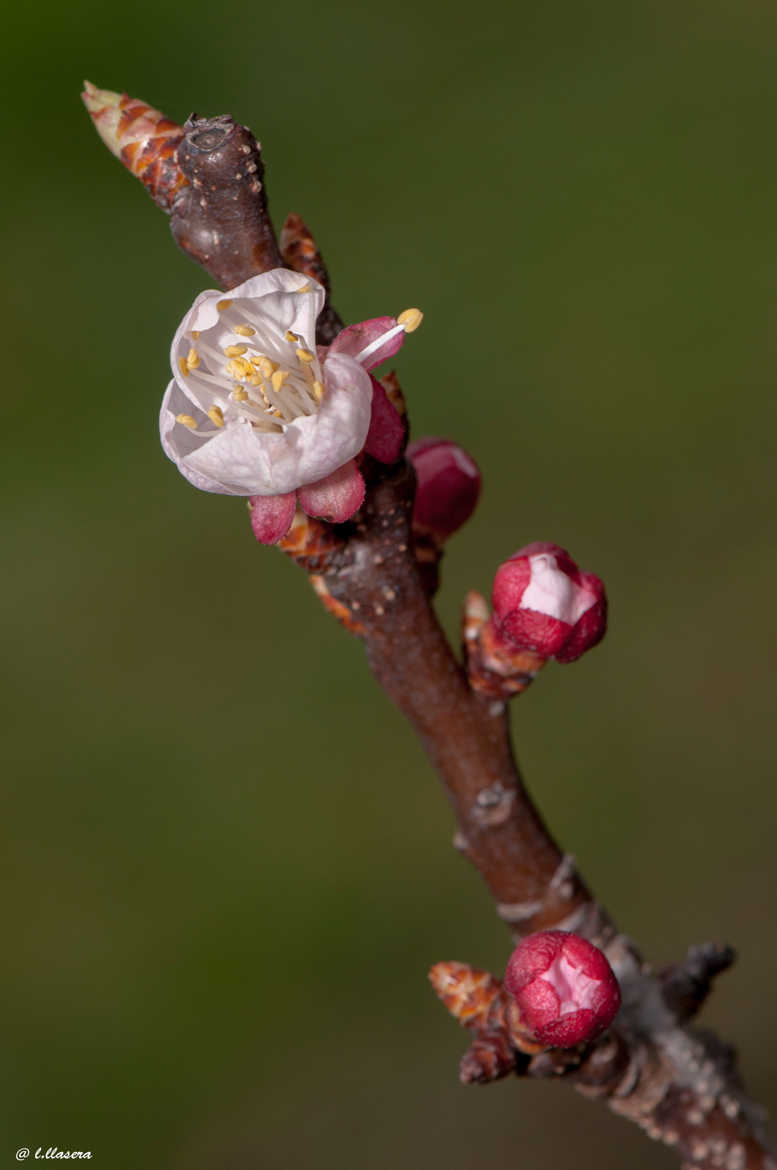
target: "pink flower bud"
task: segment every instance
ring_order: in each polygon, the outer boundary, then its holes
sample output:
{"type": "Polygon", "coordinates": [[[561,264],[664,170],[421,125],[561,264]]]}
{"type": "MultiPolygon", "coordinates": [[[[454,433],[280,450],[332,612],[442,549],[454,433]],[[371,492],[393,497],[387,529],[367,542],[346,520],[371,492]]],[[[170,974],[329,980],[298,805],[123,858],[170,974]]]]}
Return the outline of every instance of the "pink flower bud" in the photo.
{"type": "Polygon", "coordinates": [[[492,599],[495,626],[498,637],[517,648],[530,650],[563,663],[574,661],[603,638],[606,628],[607,603],[604,585],[594,574],[581,571],[565,550],[551,542],[534,542],[519,550],[499,567],[495,576],[492,599]]]}
{"type": "Polygon", "coordinates": [[[442,541],[463,525],[474,511],[480,492],[481,480],[478,466],[469,454],[454,442],[442,438],[426,437],[410,443],[406,452],[416,472],[417,486],[412,525],[442,541]]]}
{"type": "Polygon", "coordinates": [[[609,1026],[619,1010],[621,999],[617,980],[604,954],[596,947],[581,937],[564,931],[551,930],[538,932],[525,938],[511,955],[504,978],[504,988],[516,1001],[522,1025],[531,1036],[551,1047],[568,1048],[593,1039],[609,1026]]]}

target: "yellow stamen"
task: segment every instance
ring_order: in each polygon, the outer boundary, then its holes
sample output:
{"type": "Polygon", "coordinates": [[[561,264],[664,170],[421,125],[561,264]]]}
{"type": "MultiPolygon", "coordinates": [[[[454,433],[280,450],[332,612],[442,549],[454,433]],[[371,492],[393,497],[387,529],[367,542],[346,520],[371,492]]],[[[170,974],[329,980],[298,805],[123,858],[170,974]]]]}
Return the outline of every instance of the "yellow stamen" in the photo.
{"type": "Polygon", "coordinates": [[[226,363],[226,373],[237,380],[241,380],[246,378],[253,372],[250,363],[242,357],[232,359],[226,363]]]}
{"type": "Polygon", "coordinates": [[[296,355],[299,361],[305,363],[312,363],[315,359],[315,355],[309,350],[302,348],[298,348],[296,351],[296,355]]]}
{"type": "Polygon", "coordinates": [[[186,377],[190,371],[187,362],[186,358],[180,356],[179,361],[179,367],[181,372],[184,377],[186,377]]]}
{"type": "Polygon", "coordinates": [[[248,337],[249,336],[253,336],[256,332],[254,328],[246,324],[237,324],[232,331],[239,335],[248,337]]]}
{"type": "Polygon", "coordinates": [[[237,386],[232,392],[231,396],[234,401],[241,402],[246,402],[250,398],[247,392],[243,387],[237,386]]]}
{"type": "Polygon", "coordinates": [[[259,369],[261,373],[264,377],[269,379],[278,368],[278,364],[273,362],[266,355],[252,355],[250,359],[251,364],[259,369]]]}
{"type": "Polygon", "coordinates": [[[295,342],[299,340],[299,336],[290,330],[287,330],[284,335],[285,339],[289,342],[295,342]]]}
{"type": "Polygon", "coordinates": [[[311,291],[311,287],[310,283],[306,283],[306,284],[302,286],[295,290],[297,294],[302,294],[311,291]]]}
{"type": "Polygon", "coordinates": [[[196,430],[197,426],[197,422],[191,415],[181,413],[176,416],[176,421],[191,430],[196,430]]]}
{"type": "Polygon", "coordinates": [[[257,387],[262,386],[263,382],[263,378],[260,372],[256,371],[250,375],[247,379],[250,385],[257,387]]]}
{"type": "Polygon", "coordinates": [[[198,330],[196,331],[192,331],[191,335],[194,340],[198,339],[200,335],[200,331],[198,330]]]}
{"type": "Polygon", "coordinates": [[[247,346],[244,344],[239,344],[235,345],[229,345],[224,348],[224,352],[227,357],[233,358],[240,357],[247,352],[247,346]]]}
{"type": "Polygon", "coordinates": [[[222,428],[224,425],[224,418],[223,413],[220,407],[214,404],[207,412],[207,414],[210,419],[217,427],[222,428]]]}
{"type": "Polygon", "coordinates": [[[196,350],[192,347],[189,351],[186,361],[189,370],[196,369],[201,365],[200,357],[196,350]]]}
{"type": "Polygon", "coordinates": [[[314,396],[317,401],[321,401],[324,393],[324,385],[319,381],[317,380],[313,382],[312,391],[314,396]]]}
{"type": "Polygon", "coordinates": [[[397,319],[397,323],[403,326],[406,333],[411,333],[419,327],[423,319],[423,315],[422,311],[416,308],[408,308],[398,315],[397,319]]]}
{"type": "Polygon", "coordinates": [[[275,417],[282,418],[283,414],[281,410],[277,408],[274,408],[271,412],[275,417]]]}
{"type": "Polygon", "coordinates": [[[278,369],[272,374],[271,381],[273,388],[276,392],[280,391],[284,383],[289,378],[289,371],[278,369]]]}
{"type": "Polygon", "coordinates": [[[232,305],[233,301],[230,299],[222,299],[217,302],[217,309],[219,312],[224,311],[232,305]]]}

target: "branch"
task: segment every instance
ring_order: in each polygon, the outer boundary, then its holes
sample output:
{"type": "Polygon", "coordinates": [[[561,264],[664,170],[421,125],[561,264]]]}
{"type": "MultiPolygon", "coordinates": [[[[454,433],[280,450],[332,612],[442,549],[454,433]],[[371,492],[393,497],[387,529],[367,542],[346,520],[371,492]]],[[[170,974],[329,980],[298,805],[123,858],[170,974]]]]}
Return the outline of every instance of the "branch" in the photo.
{"type": "MultiPolygon", "coordinates": [[[[368,486],[364,505],[351,522],[335,525],[300,517],[281,546],[307,573],[324,606],[364,642],[370,667],[381,687],[411,723],[442,783],[459,826],[453,843],[479,871],[495,900],[497,912],[516,937],[547,927],[576,932],[604,950],[619,980],[623,1006],[608,1033],[578,1048],[542,1050],[516,1036],[511,1002],[498,979],[462,964],[441,963],[431,972],[435,989],[454,1015],[469,1028],[474,1040],[460,1067],[463,1081],[481,1083],[510,1074],[567,1080],[678,1152],[684,1167],[699,1170],[777,1170],[764,1142],[762,1113],[744,1095],[730,1047],[687,1024],[710,992],[713,978],[733,962],[732,950],[712,944],[691,949],[686,960],[655,976],[591,894],[573,861],[553,840],[529,796],[511,751],[506,698],[527,686],[539,664],[524,656],[510,663],[487,640],[478,598],[469,599],[465,613],[468,670],[457,661],[431,606],[440,552],[432,541],[415,543],[411,520],[415,487],[413,468],[403,457],[388,470],[364,457],[361,469],[368,486]]],[[[176,241],[226,289],[281,262],[320,281],[329,292],[328,275],[309,230],[297,215],[288,218],[279,249],[269,217],[259,147],[248,130],[227,117],[191,120],[182,128],[135,100],[87,85],[84,100],[105,142],[144,183],[170,218],[176,241]]],[[[332,341],[342,322],[328,303],[318,322],[320,345],[332,341]]],[[[400,391],[392,385],[393,402],[401,407],[400,391]]]]}
{"type": "Polygon", "coordinates": [[[410,521],[413,479],[406,465],[373,486],[357,521],[335,546],[322,555],[315,521],[306,526],[308,542],[297,532],[289,551],[302,566],[316,571],[316,589],[342,622],[364,640],[371,669],[381,686],[413,725],[442,783],[459,823],[455,844],[477,867],[494,897],[498,913],[518,935],[550,927],[578,932],[603,949],[619,979],[624,1005],[611,1031],[582,1051],[553,1050],[529,1056],[512,1048],[503,999],[500,1010],[484,1019],[462,1064],[462,1079],[468,1082],[490,1080],[511,1072],[534,1077],[563,1077],[588,1096],[603,1098],[615,1112],[636,1122],[648,1135],[675,1149],[686,1165],[701,1170],[777,1170],[764,1143],[762,1114],[745,1096],[734,1065],[732,1050],[713,1037],[684,1026],[709,993],[712,978],[733,962],[733,951],[712,944],[692,949],[687,960],[657,978],[645,967],[631,941],[619,932],[586,887],[571,858],[559,850],[530,799],[512,755],[505,703],[476,694],[454,657],[430,605],[415,559],[410,521]]]}

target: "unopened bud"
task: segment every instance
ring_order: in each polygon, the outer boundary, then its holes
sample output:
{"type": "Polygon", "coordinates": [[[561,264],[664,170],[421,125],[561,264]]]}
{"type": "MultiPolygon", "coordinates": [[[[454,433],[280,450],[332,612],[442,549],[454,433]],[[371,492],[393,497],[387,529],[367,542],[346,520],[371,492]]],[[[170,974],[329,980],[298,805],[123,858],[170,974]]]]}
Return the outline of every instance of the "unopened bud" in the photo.
{"type": "Polygon", "coordinates": [[[514,999],[518,1008],[522,1028],[538,1041],[550,1047],[569,1048],[594,1039],[612,1023],[619,1009],[621,1000],[618,982],[604,954],[596,947],[581,937],[564,931],[540,931],[525,938],[514,951],[508,963],[503,987],[514,999]]]}
{"type": "Polygon", "coordinates": [[[469,454],[454,442],[442,438],[426,437],[408,444],[407,455],[416,471],[417,485],[413,516],[414,528],[442,542],[465,523],[474,511],[480,492],[481,480],[478,466],[469,454]]]}
{"type": "Polygon", "coordinates": [[[514,648],[530,650],[563,663],[574,661],[603,638],[606,629],[607,603],[604,585],[595,574],[581,571],[565,550],[551,542],[534,542],[519,550],[499,567],[495,576],[492,599],[495,627],[498,637],[510,643],[514,648]]]}

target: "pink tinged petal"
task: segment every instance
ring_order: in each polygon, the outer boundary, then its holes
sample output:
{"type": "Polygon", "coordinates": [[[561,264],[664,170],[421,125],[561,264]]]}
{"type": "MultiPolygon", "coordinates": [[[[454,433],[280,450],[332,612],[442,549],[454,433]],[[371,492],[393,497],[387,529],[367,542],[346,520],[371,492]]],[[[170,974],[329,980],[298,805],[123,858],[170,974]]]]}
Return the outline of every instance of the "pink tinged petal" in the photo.
{"type": "Polygon", "coordinates": [[[389,400],[384,387],[371,375],[372,395],[370,424],[364,447],[365,452],[380,462],[387,464],[393,463],[399,456],[405,436],[405,429],[401,418],[389,400]]]}
{"type": "MultiPolygon", "coordinates": [[[[380,317],[348,326],[336,337],[329,349],[329,353],[343,353],[357,360],[364,349],[370,346],[379,339],[381,335],[395,329],[397,322],[394,317],[380,317]]],[[[403,345],[406,331],[402,330],[387,339],[385,343],[364,358],[363,366],[370,371],[396,354],[403,345]]]]}
{"type": "Polygon", "coordinates": [[[341,523],[349,519],[361,506],[365,495],[365,483],[353,459],[317,483],[306,485],[300,489],[299,496],[301,506],[308,515],[325,519],[334,523],[341,523]]]}
{"type": "Polygon", "coordinates": [[[275,544],[285,536],[291,526],[296,510],[296,492],[290,492],[282,495],[270,496],[255,496],[250,499],[251,526],[257,540],[261,543],[269,545],[275,544]]]}
{"type": "Polygon", "coordinates": [[[521,606],[555,618],[573,626],[595,602],[596,598],[591,592],[578,584],[579,572],[576,565],[572,572],[562,566],[563,560],[550,553],[539,553],[529,557],[531,577],[521,599],[521,606]]]}

